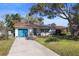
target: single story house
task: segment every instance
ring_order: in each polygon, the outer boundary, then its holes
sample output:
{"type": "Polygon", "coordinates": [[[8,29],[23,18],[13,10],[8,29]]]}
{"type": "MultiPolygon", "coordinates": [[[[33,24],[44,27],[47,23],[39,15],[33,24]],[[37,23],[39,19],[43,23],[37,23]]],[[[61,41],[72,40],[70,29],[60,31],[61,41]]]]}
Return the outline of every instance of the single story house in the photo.
{"type": "Polygon", "coordinates": [[[45,33],[49,31],[49,27],[45,25],[40,25],[34,24],[30,24],[23,22],[19,22],[14,24],[15,30],[15,37],[27,37],[31,35],[29,34],[37,35],[35,36],[40,35],[40,33],[44,32],[45,33]]]}
{"type": "MultiPolygon", "coordinates": [[[[42,36],[49,35],[49,30],[52,29],[58,29],[59,28],[60,29],[61,28],[60,26],[56,27],[58,26],[54,27],[47,25],[43,25],[39,24],[41,25],[35,24],[31,24],[23,22],[18,22],[14,24],[15,30],[15,37],[29,37],[31,34],[35,36],[41,35],[42,36]]],[[[65,27],[62,27],[62,29],[63,28],[65,27]]]]}

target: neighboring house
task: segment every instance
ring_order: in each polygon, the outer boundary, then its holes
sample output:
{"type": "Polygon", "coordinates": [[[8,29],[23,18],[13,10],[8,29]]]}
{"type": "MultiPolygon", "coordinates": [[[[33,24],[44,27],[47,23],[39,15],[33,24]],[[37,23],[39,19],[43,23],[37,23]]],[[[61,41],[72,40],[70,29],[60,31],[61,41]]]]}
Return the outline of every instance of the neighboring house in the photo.
{"type": "Polygon", "coordinates": [[[50,27],[49,25],[50,31],[49,30],[50,34],[54,35],[53,34],[59,35],[64,31],[66,31],[66,27],[62,26],[53,26],[51,24],[50,27]]]}
{"type": "MultiPolygon", "coordinates": [[[[14,24],[15,30],[15,37],[29,37],[30,35],[31,34],[35,36],[41,36],[39,35],[44,36],[46,36],[50,34],[49,31],[51,29],[56,29],[54,30],[59,29],[60,29],[62,28],[58,26],[54,27],[47,25],[40,25],[34,24],[30,24],[23,22],[18,22],[14,24]]],[[[63,28],[64,28],[64,27],[63,26],[63,28]]]]}

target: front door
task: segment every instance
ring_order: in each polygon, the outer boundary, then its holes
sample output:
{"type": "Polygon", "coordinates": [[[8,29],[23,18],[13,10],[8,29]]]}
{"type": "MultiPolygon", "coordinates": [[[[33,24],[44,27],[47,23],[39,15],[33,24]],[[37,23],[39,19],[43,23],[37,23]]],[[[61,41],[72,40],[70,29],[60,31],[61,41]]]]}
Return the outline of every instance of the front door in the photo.
{"type": "Polygon", "coordinates": [[[21,37],[27,37],[28,35],[28,29],[18,29],[18,36],[21,37]]]}

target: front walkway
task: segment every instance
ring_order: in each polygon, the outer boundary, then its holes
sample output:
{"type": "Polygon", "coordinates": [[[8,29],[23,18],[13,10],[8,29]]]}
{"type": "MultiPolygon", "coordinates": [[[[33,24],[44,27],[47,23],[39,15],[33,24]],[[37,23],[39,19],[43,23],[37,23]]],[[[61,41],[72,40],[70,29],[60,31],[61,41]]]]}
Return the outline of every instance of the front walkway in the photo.
{"type": "Polygon", "coordinates": [[[60,56],[58,55],[54,52],[40,44],[35,41],[31,40],[22,40],[20,39],[19,41],[19,38],[15,40],[14,44],[13,44],[9,53],[8,56],[60,56]]]}

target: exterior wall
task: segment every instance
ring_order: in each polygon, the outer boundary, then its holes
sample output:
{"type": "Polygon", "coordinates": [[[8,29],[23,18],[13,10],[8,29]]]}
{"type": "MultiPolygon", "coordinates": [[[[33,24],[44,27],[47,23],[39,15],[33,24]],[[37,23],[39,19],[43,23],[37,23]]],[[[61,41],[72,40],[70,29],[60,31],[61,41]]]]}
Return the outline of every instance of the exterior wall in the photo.
{"type": "Polygon", "coordinates": [[[13,36],[13,33],[10,31],[8,31],[8,35],[11,36],[13,36]]]}
{"type": "Polygon", "coordinates": [[[2,32],[0,30],[0,36],[2,36],[2,32]]]}
{"type": "Polygon", "coordinates": [[[28,36],[30,36],[30,33],[33,33],[33,29],[28,29],[28,36]]]}
{"type": "Polygon", "coordinates": [[[42,36],[49,36],[51,34],[47,32],[47,33],[42,32],[41,35],[42,36]]]}
{"type": "Polygon", "coordinates": [[[18,37],[18,28],[15,28],[15,37],[18,37]]]}

